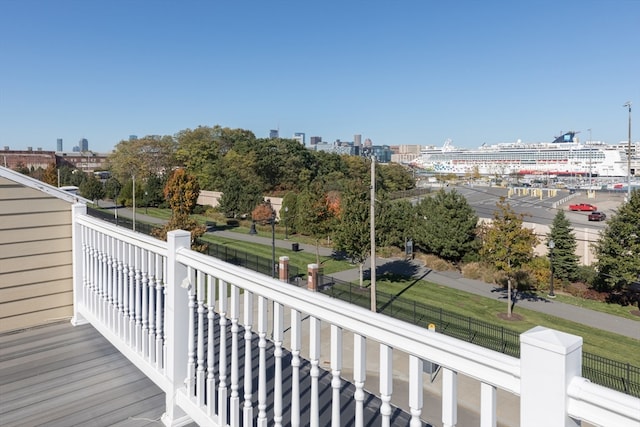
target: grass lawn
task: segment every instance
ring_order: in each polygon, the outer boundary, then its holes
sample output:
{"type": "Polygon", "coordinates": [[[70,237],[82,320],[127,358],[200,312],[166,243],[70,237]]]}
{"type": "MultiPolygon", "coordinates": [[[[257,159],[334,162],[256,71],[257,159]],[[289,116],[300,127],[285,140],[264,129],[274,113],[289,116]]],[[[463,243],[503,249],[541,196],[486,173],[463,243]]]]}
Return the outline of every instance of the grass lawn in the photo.
{"type": "Polygon", "coordinates": [[[514,321],[503,320],[498,317],[498,313],[505,313],[507,309],[505,302],[474,295],[425,281],[419,281],[410,286],[415,281],[411,279],[399,280],[395,278],[393,282],[382,280],[376,280],[376,286],[379,291],[395,295],[402,293],[402,297],[433,306],[438,307],[509,329],[516,332],[520,333],[539,325],[584,337],[584,351],[592,353],[615,360],[623,360],[638,364],[637,360],[633,361],[633,355],[640,354],[640,341],[566,320],[521,308],[516,305],[513,312],[522,316],[522,320],[514,321]]]}
{"type": "MultiPolygon", "coordinates": [[[[272,256],[272,247],[270,246],[257,244],[252,242],[241,241],[208,234],[202,237],[205,241],[227,246],[231,248],[247,252],[270,260],[272,256]]],[[[290,265],[298,268],[300,272],[306,274],[308,264],[316,263],[316,256],[315,252],[309,252],[301,251],[295,252],[288,249],[276,247],[275,251],[276,255],[276,259],[281,256],[288,256],[290,265]]],[[[324,270],[324,274],[330,274],[348,269],[355,268],[353,265],[345,261],[337,260],[330,257],[320,256],[320,263],[324,270]]]]}

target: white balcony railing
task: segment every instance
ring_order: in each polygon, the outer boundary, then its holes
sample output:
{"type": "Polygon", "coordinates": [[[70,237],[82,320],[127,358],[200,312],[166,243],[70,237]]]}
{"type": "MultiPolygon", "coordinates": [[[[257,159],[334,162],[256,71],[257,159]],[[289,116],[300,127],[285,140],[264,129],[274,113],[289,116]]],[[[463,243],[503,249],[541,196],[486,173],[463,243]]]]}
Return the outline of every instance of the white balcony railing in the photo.
{"type": "Polygon", "coordinates": [[[521,335],[521,359],[515,358],[408,324],[220,261],[190,250],[190,234],[183,231],[170,232],[166,243],[86,216],[82,205],[74,206],[74,323],[90,322],[166,393],[166,411],[162,421],[167,425],[179,425],[192,421],[209,426],[323,425],[364,425],[371,422],[370,402],[376,402],[375,423],[385,426],[398,423],[393,386],[398,371],[408,382],[408,401],[398,403],[408,408],[405,425],[423,426],[423,363],[429,362],[442,366],[442,426],[457,425],[457,375],[464,374],[481,382],[479,411],[481,426],[497,426],[498,389],[520,397],[520,425],[524,427],[579,425],[582,420],[595,425],[640,426],[640,400],[588,382],[581,377],[582,338],[538,326],[521,335]],[[320,368],[328,358],[329,373],[320,368]],[[345,400],[355,409],[346,411],[345,400]],[[370,384],[379,384],[376,392],[370,384]],[[354,386],[344,387],[347,380],[354,386]]]}

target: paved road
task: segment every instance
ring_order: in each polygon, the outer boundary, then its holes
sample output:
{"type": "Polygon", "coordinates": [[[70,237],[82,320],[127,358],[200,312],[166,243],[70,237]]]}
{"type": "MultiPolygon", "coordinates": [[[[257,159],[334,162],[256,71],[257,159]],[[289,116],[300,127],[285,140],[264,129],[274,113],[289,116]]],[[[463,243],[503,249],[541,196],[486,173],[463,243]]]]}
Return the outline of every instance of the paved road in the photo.
{"type": "MultiPolygon", "coordinates": [[[[595,311],[545,298],[525,298],[517,299],[516,308],[521,307],[547,314],[618,334],[640,340],[640,316],[637,321],[595,311]]],[[[376,264],[378,273],[387,270],[394,272],[405,273],[411,270],[414,277],[419,278],[441,285],[497,300],[506,300],[506,292],[494,285],[477,280],[467,279],[455,272],[437,272],[427,268],[417,261],[406,262],[402,260],[377,258],[376,264]]],[[[253,235],[221,230],[212,232],[216,235],[238,240],[253,242],[264,245],[272,245],[271,236],[263,235],[253,235]]],[[[332,274],[335,278],[346,281],[356,281],[359,277],[359,270],[356,268],[332,274]]],[[[153,223],[162,223],[162,220],[144,215],[139,208],[136,212],[136,218],[141,221],[153,223]]],[[[292,241],[275,240],[276,247],[291,249],[292,241]]],[[[316,249],[314,245],[299,244],[300,249],[315,254],[316,249]]],[[[119,208],[119,215],[126,217],[132,217],[132,209],[125,208],[119,208]]],[[[330,248],[320,247],[320,256],[331,256],[333,252],[330,248]]]]}

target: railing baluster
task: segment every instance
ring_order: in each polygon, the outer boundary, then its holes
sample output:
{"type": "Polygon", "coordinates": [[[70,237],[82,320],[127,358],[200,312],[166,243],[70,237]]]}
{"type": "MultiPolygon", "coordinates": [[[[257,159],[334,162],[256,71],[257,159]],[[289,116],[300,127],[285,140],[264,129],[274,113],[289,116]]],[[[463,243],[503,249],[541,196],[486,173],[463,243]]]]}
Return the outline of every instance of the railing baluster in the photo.
{"type": "Polygon", "coordinates": [[[273,304],[273,339],[275,347],[274,349],[275,367],[274,390],[274,425],[277,427],[282,427],[282,408],[283,390],[282,367],[282,347],[284,336],[283,332],[284,326],[284,312],[282,304],[275,302],[273,304]]]}
{"type": "Polygon", "coordinates": [[[310,372],[311,378],[310,426],[313,427],[319,427],[319,370],[320,348],[320,320],[312,316],[309,317],[310,339],[310,348],[309,353],[311,368],[310,372]]]}
{"type": "Polygon", "coordinates": [[[423,360],[413,355],[409,355],[409,404],[411,416],[410,427],[421,427],[422,423],[420,419],[423,405],[423,385],[422,381],[423,371],[423,360]]]}
{"type": "Polygon", "coordinates": [[[140,353],[141,347],[142,317],[142,267],[143,249],[136,246],[135,253],[135,329],[135,342],[134,349],[140,353]]]}
{"type": "Polygon", "coordinates": [[[257,427],[267,427],[266,408],[266,398],[267,394],[266,385],[266,345],[267,323],[267,301],[265,297],[259,295],[258,300],[258,324],[259,346],[259,369],[258,392],[258,410],[257,427]]]}
{"type": "Polygon", "coordinates": [[[155,348],[156,330],[155,326],[156,322],[156,311],[155,288],[157,277],[157,269],[158,255],[152,252],[149,252],[149,272],[148,295],[148,332],[146,344],[148,352],[147,355],[149,363],[153,365],[156,363],[156,350],[155,348]]]}
{"type": "Polygon", "coordinates": [[[457,423],[457,373],[447,368],[442,367],[442,417],[443,427],[454,427],[457,423]]]}
{"type": "Polygon", "coordinates": [[[291,398],[291,423],[292,427],[300,427],[300,368],[301,362],[300,358],[301,340],[301,316],[300,312],[294,309],[291,309],[291,349],[292,359],[291,363],[292,367],[291,398]]]}
{"type": "Polygon", "coordinates": [[[141,350],[143,357],[148,358],[149,321],[149,286],[150,276],[149,272],[150,266],[149,259],[150,253],[146,250],[142,250],[142,292],[141,301],[142,305],[141,310],[141,350]]]}
{"type": "Polygon", "coordinates": [[[166,265],[165,260],[163,257],[157,254],[156,257],[156,281],[155,285],[156,297],[156,318],[155,357],[156,367],[163,369],[165,368],[164,357],[165,353],[164,348],[164,314],[163,297],[165,288],[163,282],[165,276],[166,278],[165,269],[166,265]]]}
{"type": "Polygon", "coordinates": [[[125,320],[125,308],[124,304],[125,296],[125,286],[127,274],[125,270],[126,264],[124,263],[126,246],[125,242],[119,240],[118,245],[118,321],[118,336],[126,342],[126,335],[124,330],[125,320]]]}
{"type": "Polygon", "coordinates": [[[204,344],[205,328],[205,310],[204,273],[198,271],[197,274],[196,296],[197,306],[198,330],[197,335],[197,362],[195,394],[197,404],[201,407],[203,407],[205,403],[205,383],[206,379],[205,364],[205,348],[204,344]]]}
{"type": "Polygon", "coordinates": [[[128,300],[129,307],[128,318],[128,343],[133,347],[135,343],[134,335],[135,315],[135,254],[136,250],[132,244],[128,244],[128,265],[129,263],[128,271],[129,279],[127,284],[128,300]]]}
{"type": "Polygon", "coordinates": [[[227,359],[226,355],[227,351],[227,336],[226,332],[227,318],[227,283],[218,279],[219,311],[220,337],[219,360],[219,372],[218,395],[218,413],[220,425],[226,425],[228,420],[227,413],[227,359]]]}
{"type": "Polygon", "coordinates": [[[393,387],[392,362],[392,348],[389,346],[384,344],[380,344],[380,396],[381,402],[380,413],[382,417],[381,424],[384,427],[390,427],[390,422],[391,408],[390,403],[393,387]]]}
{"type": "Polygon", "coordinates": [[[239,411],[240,401],[238,389],[239,389],[238,356],[238,334],[239,328],[238,324],[239,318],[239,289],[236,285],[231,285],[230,306],[231,330],[231,384],[230,405],[229,424],[234,427],[239,426],[239,411]]]}
{"type": "Polygon", "coordinates": [[[244,363],[244,395],[243,418],[243,423],[244,427],[253,427],[252,384],[252,335],[253,313],[253,294],[245,289],[244,294],[244,329],[245,327],[244,340],[245,346],[244,350],[245,354],[244,363]]]}
{"type": "Polygon", "coordinates": [[[354,394],[355,404],[355,427],[364,427],[364,399],[365,397],[364,386],[366,378],[366,339],[363,335],[354,334],[354,376],[355,390],[354,394]]]}
{"type": "Polygon", "coordinates": [[[207,350],[207,405],[208,415],[212,416],[215,412],[216,396],[215,363],[216,359],[215,352],[215,347],[214,343],[215,339],[215,311],[216,295],[215,278],[207,274],[207,306],[208,310],[207,315],[208,327],[207,350]]]}
{"type": "Polygon", "coordinates": [[[195,357],[195,338],[196,296],[196,291],[195,286],[196,282],[195,277],[195,269],[189,266],[187,270],[188,286],[187,284],[188,298],[188,330],[187,334],[188,338],[187,349],[187,377],[185,380],[187,394],[190,398],[194,397],[195,385],[195,372],[196,366],[195,357]]]}
{"type": "Polygon", "coordinates": [[[496,395],[496,388],[489,384],[483,382],[481,385],[481,413],[480,415],[481,427],[496,427],[497,423],[497,417],[496,410],[497,406],[496,395]]]}
{"type": "Polygon", "coordinates": [[[106,310],[106,274],[104,262],[105,262],[104,255],[104,234],[98,231],[96,240],[97,252],[97,281],[99,292],[98,291],[99,298],[98,317],[99,321],[105,324],[106,310]]]}
{"type": "Polygon", "coordinates": [[[340,400],[340,390],[341,384],[340,375],[342,368],[342,356],[343,338],[342,329],[335,325],[331,325],[331,361],[332,379],[331,383],[332,389],[332,427],[340,427],[340,413],[341,409],[340,400]]]}

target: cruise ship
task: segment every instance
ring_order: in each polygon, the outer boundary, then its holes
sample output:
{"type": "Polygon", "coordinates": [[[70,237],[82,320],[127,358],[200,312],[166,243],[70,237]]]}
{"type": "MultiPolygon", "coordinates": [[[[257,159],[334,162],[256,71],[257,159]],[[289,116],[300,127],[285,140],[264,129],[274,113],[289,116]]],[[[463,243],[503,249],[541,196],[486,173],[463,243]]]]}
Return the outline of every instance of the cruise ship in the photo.
{"type": "MultiPolygon", "coordinates": [[[[441,148],[430,147],[423,150],[420,156],[411,163],[412,166],[432,173],[450,173],[460,175],[474,174],[487,175],[509,175],[513,174],[528,175],[540,174],[562,176],[622,177],[627,176],[627,143],[615,145],[591,141],[585,144],[579,142],[575,131],[568,131],[557,137],[551,142],[529,143],[518,142],[489,145],[483,144],[479,149],[459,149],[451,146],[451,140],[447,140],[441,148]]],[[[631,146],[632,163],[636,164],[640,148],[637,142],[631,146]]]]}

